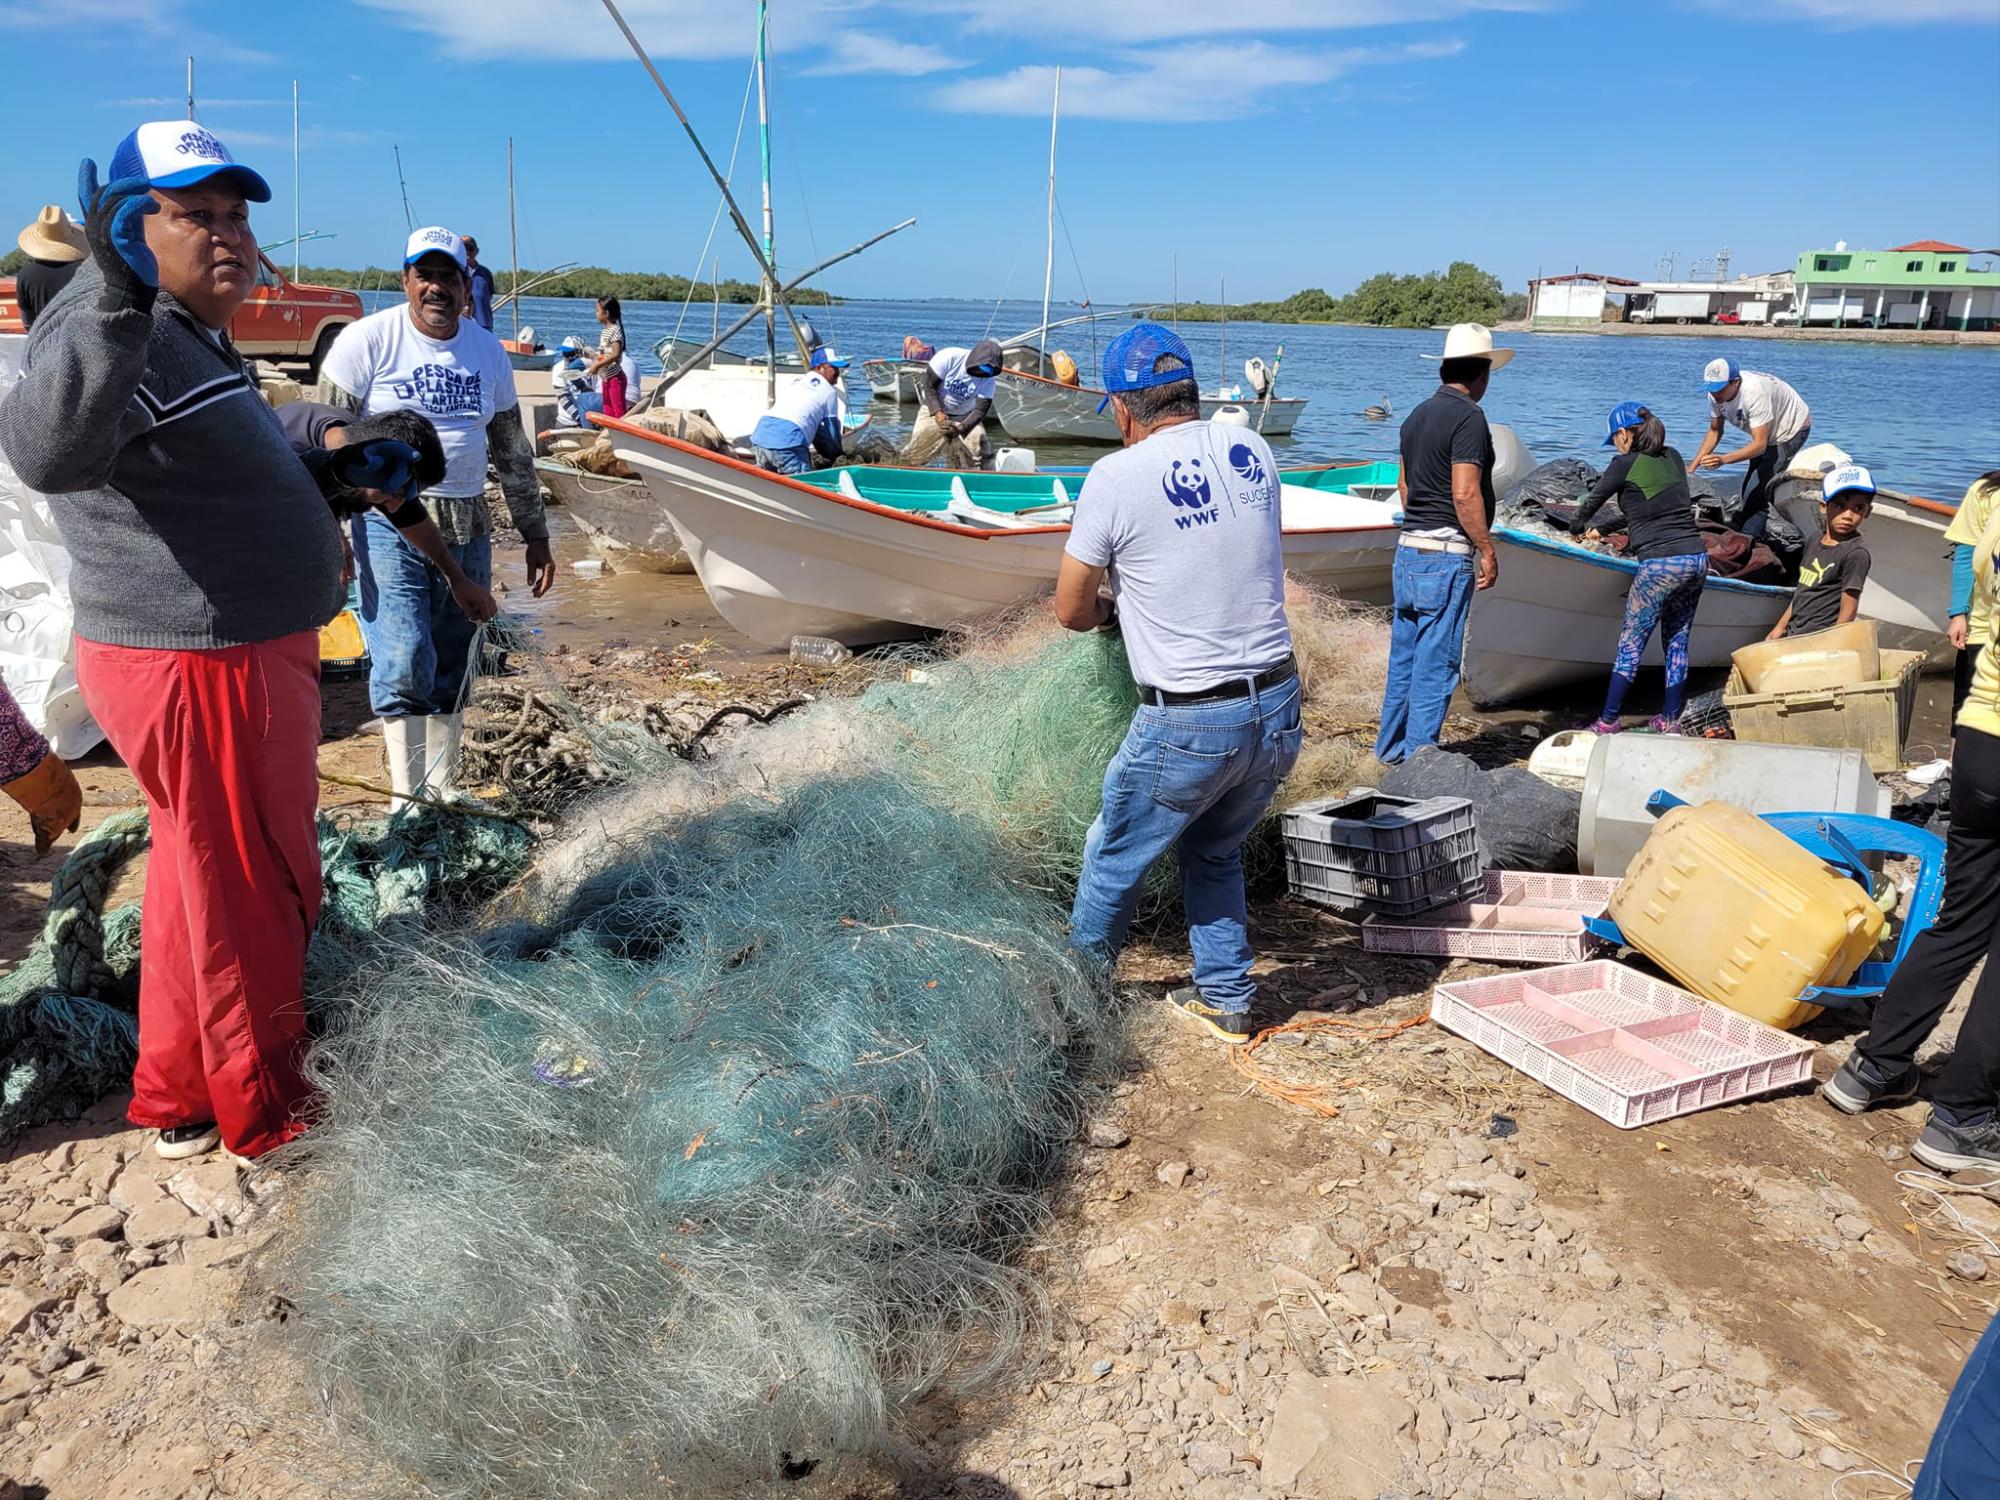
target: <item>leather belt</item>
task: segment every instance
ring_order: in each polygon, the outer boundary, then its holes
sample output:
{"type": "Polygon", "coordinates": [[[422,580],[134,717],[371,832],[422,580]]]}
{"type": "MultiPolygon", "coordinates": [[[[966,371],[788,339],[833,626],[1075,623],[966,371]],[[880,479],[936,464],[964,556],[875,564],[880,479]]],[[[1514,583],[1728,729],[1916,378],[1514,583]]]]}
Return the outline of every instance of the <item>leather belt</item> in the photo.
{"type": "Polygon", "coordinates": [[[1445,553],[1456,555],[1471,555],[1473,548],[1469,542],[1448,540],[1440,538],[1422,537],[1405,534],[1399,538],[1399,546],[1423,551],[1445,553]]]}
{"type": "Polygon", "coordinates": [[[1240,699],[1290,681],[1297,676],[1296,658],[1289,654],[1281,663],[1253,677],[1235,679],[1207,689],[1191,692],[1171,692],[1141,684],[1137,690],[1142,703],[1151,706],[1175,706],[1240,699]]]}

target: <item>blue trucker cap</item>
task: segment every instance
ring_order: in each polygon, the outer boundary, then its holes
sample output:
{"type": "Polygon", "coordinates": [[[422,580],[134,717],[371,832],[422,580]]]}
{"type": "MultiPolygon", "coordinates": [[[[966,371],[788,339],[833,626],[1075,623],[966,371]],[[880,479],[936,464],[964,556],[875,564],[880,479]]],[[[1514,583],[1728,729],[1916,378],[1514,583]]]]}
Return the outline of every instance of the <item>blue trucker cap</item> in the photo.
{"type": "Polygon", "coordinates": [[[248,202],[267,203],[272,197],[268,184],[258,173],[236,162],[215,134],[193,121],[176,120],[143,123],[122,140],[111,158],[108,181],[138,179],[151,188],[184,189],[217,174],[231,174],[248,202]]]}
{"type": "Polygon", "coordinates": [[[1117,336],[1106,348],[1100,363],[1106,397],[1096,409],[1101,413],[1107,408],[1111,394],[1129,392],[1196,378],[1194,363],[1185,343],[1173,330],[1157,323],[1141,322],[1117,336]],[[1181,367],[1156,370],[1155,365],[1162,355],[1178,359],[1181,367]]]}
{"type": "Polygon", "coordinates": [[[1640,425],[1643,420],[1641,403],[1633,401],[1624,401],[1615,406],[1607,418],[1607,431],[1603,446],[1612,446],[1615,434],[1619,431],[1640,425]]]}
{"type": "Polygon", "coordinates": [[[1719,357],[1708,362],[1703,371],[1703,389],[1713,395],[1741,376],[1739,366],[1733,358],[1719,357]]]}

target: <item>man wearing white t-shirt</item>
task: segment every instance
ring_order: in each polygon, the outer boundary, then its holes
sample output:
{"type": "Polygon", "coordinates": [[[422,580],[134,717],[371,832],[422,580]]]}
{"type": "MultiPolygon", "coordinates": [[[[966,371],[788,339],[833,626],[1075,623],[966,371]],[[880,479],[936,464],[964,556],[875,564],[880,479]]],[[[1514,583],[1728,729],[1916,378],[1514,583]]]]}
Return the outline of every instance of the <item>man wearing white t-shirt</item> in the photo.
{"type": "MultiPolygon", "coordinates": [[[[402,280],[407,303],[368,316],[342,330],[321,368],[320,400],[367,416],[398,408],[422,412],[436,427],[447,461],[446,477],[422,496],[464,574],[483,586],[491,582],[491,520],[483,492],[490,455],[514,524],[527,541],[527,570],[532,592],[540,597],[553,583],[554,567],[532,451],[523,432],[510,361],[496,337],[465,316],[467,256],[461,238],[445,228],[419,228],[408,240],[402,280]]],[[[395,808],[414,793],[449,790],[462,725],[461,696],[475,626],[455,604],[444,577],[378,512],[372,509],[353,518],[352,540],[362,597],[361,623],[370,655],[370,704],[383,724],[395,808]]]]}
{"type": "Polygon", "coordinates": [[[921,373],[919,399],[923,406],[902,456],[905,463],[927,464],[951,438],[962,442],[974,460],[984,463],[988,447],[983,423],[990,411],[995,379],[1002,366],[1002,351],[996,341],[983,340],[970,348],[950,347],[938,350],[921,373]]]}
{"type": "Polygon", "coordinates": [[[1811,412],[1797,391],[1777,376],[1740,369],[1732,358],[1716,358],[1704,366],[1703,387],[1710,396],[1710,428],[1688,468],[1691,473],[1747,461],[1736,529],[1754,538],[1762,538],[1767,526],[1772,487],[1810,440],[1811,412]],[[1715,454],[1727,423],[1750,435],[1748,443],[1731,453],[1715,454]]]}

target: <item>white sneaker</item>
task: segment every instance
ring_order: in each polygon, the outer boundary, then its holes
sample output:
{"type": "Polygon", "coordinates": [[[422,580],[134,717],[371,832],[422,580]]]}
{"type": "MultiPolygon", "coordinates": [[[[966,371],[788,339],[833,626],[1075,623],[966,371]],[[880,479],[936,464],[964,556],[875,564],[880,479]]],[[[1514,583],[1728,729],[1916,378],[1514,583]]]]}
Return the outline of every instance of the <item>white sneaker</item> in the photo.
{"type": "Polygon", "coordinates": [[[153,1148],[159,1157],[169,1160],[180,1160],[207,1154],[217,1148],[220,1143],[219,1129],[212,1123],[162,1128],[157,1132],[153,1148]]]}

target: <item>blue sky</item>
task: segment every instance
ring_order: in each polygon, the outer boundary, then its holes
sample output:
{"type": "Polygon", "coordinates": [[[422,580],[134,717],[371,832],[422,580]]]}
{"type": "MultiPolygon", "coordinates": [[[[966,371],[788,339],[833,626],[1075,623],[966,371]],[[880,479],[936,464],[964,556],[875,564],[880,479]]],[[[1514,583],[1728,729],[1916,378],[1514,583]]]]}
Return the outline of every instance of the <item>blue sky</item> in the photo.
{"type": "MultiPolygon", "coordinates": [[[[1308,284],[1342,293],[1367,274],[1474,260],[1517,289],[1532,275],[1581,268],[1648,278],[1668,250],[1687,266],[1729,246],[1736,272],[1778,269],[1835,239],[1881,247],[1929,237],[2000,247],[2000,0],[773,0],[775,183],[780,264],[800,266],[914,214],[919,226],[829,273],[829,287],[860,296],[1039,296],[1051,71],[1064,67],[1057,298],[1163,299],[1177,254],[1183,297],[1277,298],[1308,284]]],[[[405,233],[390,146],[400,143],[415,213],[478,234],[491,264],[506,261],[506,138],[516,139],[522,261],[681,271],[694,267],[717,202],[696,156],[597,0],[0,0],[0,44],[10,55],[3,196],[23,223],[43,200],[70,201],[78,157],[105,158],[132,123],[180,115],[185,53],[194,52],[199,118],[272,179],[278,198],[257,217],[266,242],[291,234],[290,82],[303,96],[303,221],[339,237],[309,247],[308,260],[349,265],[389,261],[405,233]]],[[[754,0],[622,0],[622,8],[719,160],[729,152],[747,82],[754,0]]],[[[736,163],[740,202],[755,216],[754,112],[736,163]]],[[[750,275],[753,263],[724,223],[714,239],[724,274],[750,275]]]]}

